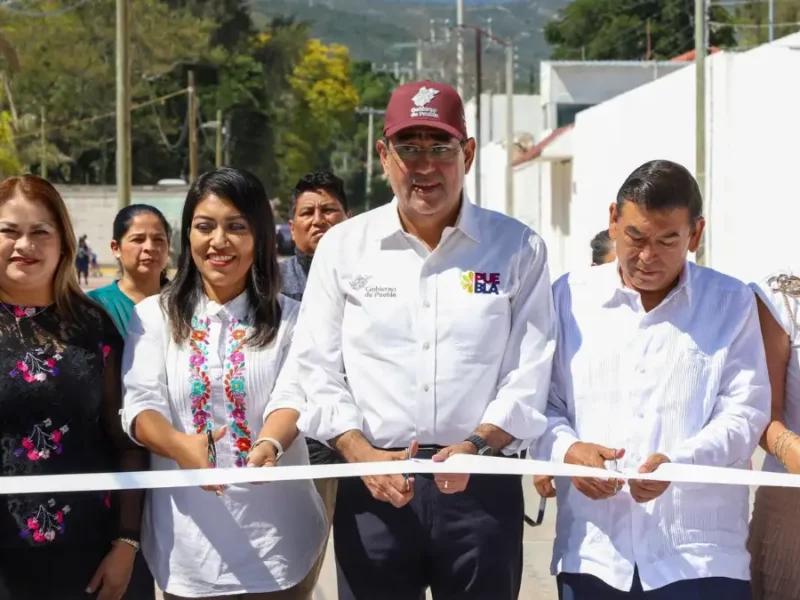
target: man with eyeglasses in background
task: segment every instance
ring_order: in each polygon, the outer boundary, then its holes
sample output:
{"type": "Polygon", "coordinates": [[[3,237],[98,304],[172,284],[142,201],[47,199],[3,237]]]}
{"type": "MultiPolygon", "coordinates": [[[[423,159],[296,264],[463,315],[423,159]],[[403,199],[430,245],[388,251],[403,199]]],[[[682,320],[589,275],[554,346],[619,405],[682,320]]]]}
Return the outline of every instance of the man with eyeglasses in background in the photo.
{"type": "MultiPolygon", "coordinates": [[[[337,225],[321,239],[311,268],[294,342],[301,381],[311,406],[303,422],[304,434],[333,446],[349,462],[402,460],[408,456],[443,461],[456,454],[516,456],[543,433],[556,327],[545,246],[540,237],[518,220],[471,205],[462,187],[475,155],[475,140],[468,137],[461,98],[451,86],[424,80],[399,86],[391,97],[377,151],[396,198],[391,203],[337,225]]],[[[340,600],[421,600],[429,587],[434,598],[516,600],[520,587],[522,566],[523,494],[519,475],[412,474],[340,479],[334,525],[340,600]]]]}

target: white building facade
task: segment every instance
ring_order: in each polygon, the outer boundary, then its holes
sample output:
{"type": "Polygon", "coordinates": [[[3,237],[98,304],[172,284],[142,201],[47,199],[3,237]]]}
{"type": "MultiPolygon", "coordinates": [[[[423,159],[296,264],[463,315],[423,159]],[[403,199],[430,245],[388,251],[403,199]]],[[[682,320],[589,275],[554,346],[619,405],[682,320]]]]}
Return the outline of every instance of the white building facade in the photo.
{"type": "MultiPolygon", "coordinates": [[[[744,53],[721,52],[707,58],[706,113],[706,167],[707,265],[747,281],[762,277],[774,270],[788,268],[800,271],[800,255],[796,242],[800,225],[800,205],[795,177],[800,164],[800,33],[744,53]]],[[[590,239],[607,224],[608,208],[626,177],[641,164],[654,159],[669,159],[695,171],[695,70],[692,64],[677,72],[584,111],[577,116],[572,138],[574,156],[572,195],[568,202],[569,238],[564,247],[564,263],[567,270],[587,261],[590,239]]]]}

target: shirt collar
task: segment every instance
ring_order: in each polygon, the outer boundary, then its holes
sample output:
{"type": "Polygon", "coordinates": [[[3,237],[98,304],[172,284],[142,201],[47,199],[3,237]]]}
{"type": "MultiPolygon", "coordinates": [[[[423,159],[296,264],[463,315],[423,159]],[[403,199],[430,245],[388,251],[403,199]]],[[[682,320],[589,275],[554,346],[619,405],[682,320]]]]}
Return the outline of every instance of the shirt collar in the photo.
{"type": "Polygon", "coordinates": [[[246,290],[236,297],[223,305],[220,304],[204,295],[201,305],[198,312],[210,318],[225,316],[231,317],[239,321],[245,321],[249,318],[250,309],[246,290]]]}
{"type": "MultiPolygon", "coordinates": [[[[376,210],[373,231],[375,239],[383,240],[395,235],[404,231],[398,212],[398,201],[395,196],[390,203],[376,210]]],[[[480,243],[480,227],[478,209],[469,199],[466,192],[462,192],[462,199],[461,208],[454,228],[459,230],[475,242],[480,243]]],[[[446,227],[445,234],[450,229],[446,227]]]]}
{"type": "MultiPolygon", "coordinates": [[[[598,267],[591,267],[591,269],[602,269],[604,281],[603,304],[606,306],[610,306],[622,295],[634,296],[639,297],[638,292],[626,287],[623,282],[621,277],[619,264],[616,259],[614,262],[598,267]]],[[[692,288],[691,284],[692,276],[696,267],[694,264],[687,260],[684,265],[675,288],[668,293],[663,302],[680,293],[684,294],[689,303],[692,299],[692,288]]]]}

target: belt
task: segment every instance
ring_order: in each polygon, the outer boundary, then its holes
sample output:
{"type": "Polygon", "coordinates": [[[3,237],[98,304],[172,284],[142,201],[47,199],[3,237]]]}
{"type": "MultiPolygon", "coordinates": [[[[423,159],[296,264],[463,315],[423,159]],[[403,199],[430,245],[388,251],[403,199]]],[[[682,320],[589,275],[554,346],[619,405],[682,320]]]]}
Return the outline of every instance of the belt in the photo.
{"type": "MultiPolygon", "coordinates": [[[[445,446],[436,445],[430,444],[432,445],[420,445],[414,458],[427,459],[431,459],[434,455],[439,453],[445,446]]],[[[376,449],[392,452],[404,452],[409,448],[405,447],[400,448],[378,448],[376,449]]],[[[516,454],[510,455],[498,454],[497,457],[512,458],[520,458],[520,455],[516,454]]],[[[522,451],[522,458],[526,457],[526,451],[522,451]]]]}
{"type": "MultiPolygon", "coordinates": [[[[434,455],[439,453],[444,447],[439,445],[420,445],[414,458],[427,459],[431,459],[434,455]]],[[[403,447],[401,448],[389,448],[383,449],[379,448],[377,449],[393,452],[404,452],[408,450],[408,447],[403,447]]]]}

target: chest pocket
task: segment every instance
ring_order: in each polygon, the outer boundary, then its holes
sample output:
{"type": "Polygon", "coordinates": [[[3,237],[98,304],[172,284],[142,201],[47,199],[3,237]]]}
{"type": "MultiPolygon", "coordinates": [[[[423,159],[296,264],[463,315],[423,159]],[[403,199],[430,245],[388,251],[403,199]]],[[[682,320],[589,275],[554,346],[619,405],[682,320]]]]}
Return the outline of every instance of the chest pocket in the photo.
{"type": "Polygon", "coordinates": [[[458,354],[480,363],[495,363],[504,353],[511,326],[511,304],[512,298],[508,291],[513,287],[506,279],[506,273],[484,273],[468,271],[455,273],[457,281],[451,276],[441,277],[439,285],[439,303],[438,320],[441,326],[440,341],[454,348],[458,354]]]}

